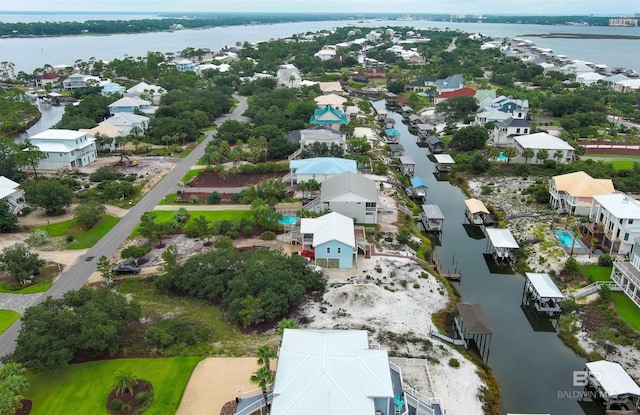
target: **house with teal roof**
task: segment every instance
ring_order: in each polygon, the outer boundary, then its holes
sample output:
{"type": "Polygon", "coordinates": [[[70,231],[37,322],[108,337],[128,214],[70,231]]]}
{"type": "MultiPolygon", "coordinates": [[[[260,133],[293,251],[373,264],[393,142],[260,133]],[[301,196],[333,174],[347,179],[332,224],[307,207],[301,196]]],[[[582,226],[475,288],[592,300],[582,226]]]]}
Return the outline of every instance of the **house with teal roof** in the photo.
{"type": "Polygon", "coordinates": [[[315,180],[320,183],[329,178],[348,171],[354,173],[358,173],[356,160],[328,157],[317,157],[308,159],[294,160],[290,160],[291,180],[291,184],[315,180]]]}
{"type": "Polygon", "coordinates": [[[311,117],[310,124],[327,126],[335,130],[339,130],[341,125],[346,125],[348,122],[348,117],[339,109],[335,108],[331,105],[327,105],[327,106],[321,109],[316,109],[311,117]]]}

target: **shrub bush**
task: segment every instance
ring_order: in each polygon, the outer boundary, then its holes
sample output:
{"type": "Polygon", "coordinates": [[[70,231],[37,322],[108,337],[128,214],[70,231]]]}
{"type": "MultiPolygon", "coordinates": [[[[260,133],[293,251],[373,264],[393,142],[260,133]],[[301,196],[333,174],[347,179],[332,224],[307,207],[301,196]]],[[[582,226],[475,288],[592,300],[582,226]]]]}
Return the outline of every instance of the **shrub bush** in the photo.
{"type": "Polygon", "coordinates": [[[118,399],[114,399],[111,404],[111,409],[115,411],[117,411],[121,410],[124,404],[122,400],[118,399]]]}
{"type": "Polygon", "coordinates": [[[260,235],[260,239],[265,240],[274,240],[276,237],[275,233],[272,231],[265,231],[260,235]]]}
{"type": "Polygon", "coordinates": [[[149,393],[146,391],[140,391],[142,392],[138,392],[135,396],[135,399],[140,402],[144,402],[148,400],[149,398],[149,393]]]}
{"type": "Polygon", "coordinates": [[[70,243],[74,241],[74,239],[75,239],[73,235],[67,235],[66,238],[66,242],[70,243]]]}
{"type": "Polygon", "coordinates": [[[613,264],[613,258],[611,255],[607,254],[601,254],[598,258],[598,265],[600,266],[607,267],[611,267],[613,264]]]}
{"type": "Polygon", "coordinates": [[[211,336],[211,332],[206,327],[183,316],[176,317],[163,320],[149,327],[145,332],[145,337],[157,347],[165,348],[175,344],[181,344],[194,345],[200,341],[208,340],[211,336]]]}
{"type": "Polygon", "coordinates": [[[242,231],[243,235],[248,236],[252,236],[253,234],[253,226],[249,225],[242,227],[242,231]]]}
{"type": "Polygon", "coordinates": [[[234,230],[226,232],[226,236],[227,236],[232,239],[237,239],[239,236],[239,232],[235,230],[234,230]]]}
{"type": "Polygon", "coordinates": [[[456,359],[454,358],[450,358],[449,361],[449,366],[456,368],[458,368],[460,366],[460,362],[456,359]]]}
{"type": "Polygon", "coordinates": [[[212,204],[218,204],[220,203],[222,199],[222,195],[219,192],[215,191],[214,191],[207,196],[207,203],[212,204]]]}

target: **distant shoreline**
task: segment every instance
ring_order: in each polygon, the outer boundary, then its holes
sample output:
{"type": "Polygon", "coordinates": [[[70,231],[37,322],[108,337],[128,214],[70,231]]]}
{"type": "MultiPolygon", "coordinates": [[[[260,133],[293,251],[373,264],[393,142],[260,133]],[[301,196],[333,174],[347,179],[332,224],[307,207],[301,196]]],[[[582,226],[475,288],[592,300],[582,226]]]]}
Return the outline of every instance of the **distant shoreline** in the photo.
{"type": "Polygon", "coordinates": [[[575,39],[617,39],[636,40],[640,40],[640,36],[634,35],[592,34],[586,34],[564,33],[548,33],[546,34],[528,34],[520,35],[520,37],[533,37],[552,38],[575,39]]]}

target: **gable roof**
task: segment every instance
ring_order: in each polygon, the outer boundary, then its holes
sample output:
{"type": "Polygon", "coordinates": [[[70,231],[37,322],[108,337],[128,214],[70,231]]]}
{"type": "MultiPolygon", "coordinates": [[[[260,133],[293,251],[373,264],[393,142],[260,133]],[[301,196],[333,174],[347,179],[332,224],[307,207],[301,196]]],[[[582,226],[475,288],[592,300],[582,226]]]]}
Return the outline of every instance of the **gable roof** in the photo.
{"type": "Polygon", "coordinates": [[[375,182],[367,178],[362,175],[351,172],[346,172],[327,179],[322,182],[320,192],[322,201],[325,202],[335,201],[340,202],[378,202],[378,195],[375,182]]]}
{"type": "Polygon", "coordinates": [[[487,235],[491,242],[494,247],[499,248],[518,248],[519,246],[515,240],[509,229],[495,228],[486,228],[487,235]]]}
{"type": "Polygon", "coordinates": [[[436,159],[436,163],[441,164],[455,164],[455,160],[448,154],[436,154],[432,156],[436,159]]]}
{"type": "Polygon", "coordinates": [[[564,296],[561,292],[548,274],[544,273],[524,273],[529,280],[540,297],[545,298],[564,298],[564,296]]]}
{"type": "Polygon", "coordinates": [[[295,170],[295,174],[340,174],[347,171],[357,173],[357,164],[355,160],[327,157],[317,157],[315,158],[296,160],[291,160],[289,164],[290,168],[295,170]]]}
{"type": "Polygon", "coordinates": [[[395,137],[400,136],[400,132],[398,130],[394,129],[385,129],[385,134],[389,137],[395,137]]]}
{"type": "Polygon", "coordinates": [[[331,93],[333,94],[317,96],[314,100],[318,106],[324,106],[331,105],[335,107],[341,106],[346,103],[347,99],[339,95],[331,93]]]}
{"type": "Polygon", "coordinates": [[[413,188],[423,187],[427,188],[429,187],[427,181],[421,177],[417,176],[410,178],[410,181],[413,188]]]}
{"type": "Polygon", "coordinates": [[[375,413],[374,397],[393,399],[394,393],[392,385],[387,352],[383,350],[369,350],[367,332],[362,330],[319,330],[285,329],[279,353],[276,376],[273,393],[272,415],[315,415],[336,414],[369,415],[375,413]]]}
{"type": "Polygon", "coordinates": [[[118,136],[122,133],[122,129],[114,125],[107,123],[102,123],[97,126],[93,128],[89,129],[81,129],[78,131],[86,132],[94,136],[98,135],[98,134],[105,137],[114,138],[118,136]]]}
{"type": "Polygon", "coordinates": [[[310,119],[310,123],[315,124],[347,124],[348,122],[347,116],[340,111],[341,110],[335,108],[331,105],[327,105],[327,106],[321,109],[316,109],[310,119]]]}
{"type": "Polygon", "coordinates": [[[575,149],[563,140],[550,134],[541,132],[539,133],[518,136],[513,139],[517,142],[524,148],[541,149],[564,150],[573,150],[575,149]]]}
{"type": "Polygon", "coordinates": [[[0,176],[0,199],[3,199],[8,196],[16,192],[19,186],[19,184],[9,179],[4,176],[0,176]]]}
{"type": "Polygon", "coordinates": [[[434,81],[434,85],[439,89],[447,88],[460,89],[464,84],[464,79],[461,74],[457,74],[448,77],[444,79],[439,79],[434,81]]]}
{"type": "Polygon", "coordinates": [[[511,117],[508,113],[500,111],[501,110],[495,109],[489,109],[491,110],[484,111],[477,114],[476,113],[476,118],[484,118],[492,120],[502,121],[506,120],[511,117]]]}
{"type": "Polygon", "coordinates": [[[400,164],[405,165],[414,165],[416,164],[413,158],[409,156],[400,156],[399,158],[400,164]]]}
{"type": "Polygon", "coordinates": [[[323,125],[317,125],[309,129],[298,130],[302,138],[303,136],[305,140],[324,141],[328,141],[343,140],[343,134],[338,131],[332,129],[323,125]]]}
{"type": "Polygon", "coordinates": [[[150,101],[145,100],[135,97],[124,97],[110,104],[109,103],[109,107],[132,107],[147,106],[152,105],[150,101]]]}
{"type": "Polygon", "coordinates": [[[465,204],[468,210],[472,213],[483,213],[488,214],[490,213],[482,201],[478,199],[472,198],[464,201],[465,204]]]}
{"type": "Polygon", "coordinates": [[[427,141],[429,144],[436,145],[443,145],[444,143],[441,138],[433,135],[432,135],[428,137],[427,136],[427,141]]]}
{"type": "Polygon", "coordinates": [[[574,197],[591,197],[597,194],[607,194],[615,192],[615,188],[611,179],[595,179],[583,171],[580,171],[556,176],[555,175],[552,179],[558,191],[563,191],[574,197]]]}
{"type": "Polygon", "coordinates": [[[318,84],[320,88],[320,89],[323,93],[332,92],[337,92],[342,93],[343,91],[341,83],[338,81],[335,81],[331,82],[319,82],[318,84]]]}
{"type": "Polygon", "coordinates": [[[424,75],[416,77],[416,80],[410,83],[410,86],[415,87],[419,87],[428,86],[429,84],[433,84],[434,82],[438,80],[437,75],[424,75]]]}
{"type": "Polygon", "coordinates": [[[493,333],[490,325],[480,305],[479,304],[465,303],[458,303],[457,306],[458,313],[467,334],[491,334],[493,333]]]}
{"type": "Polygon", "coordinates": [[[29,140],[75,140],[88,135],[86,132],[82,132],[74,130],[62,129],[49,129],[39,133],[30,137],[29,136],[29,140]]]}
{"type": "Polygon", "coordinates": [[[121,126],[132,125],[149,121],[149,117],[143,116],[137,114],[131,113],[125,113],[121,112],[115,114],[111,117],[101,122],[100,125],[109,124],[117,126],[121,126]]]}
{"type": "Polygon", "coordinates": [[[596,377],[596,381],[600,384],[607,394],[609,396],[627,395],[625,394],[640,396],[640,388],[619,363],[612,362],[604,360],[586,363],[586,366],[590,372],[600,374],[596,377]]]}
{"type": "Polygon", "coordinates": [[[405,148],[400,144],[395,143],[391,143],[390,145],[389,143],[389,147],[392,152],[401,152],[405,151],[405,148]]]}
{"type": "Polygon", "coordinates": [[[162,94],[166,92],[166,90],[160,86],[148,84],[145,82],[141,82],[126,90],[127,93],[135,94],[148,93],[152,90],[156,93],[162,94]]]}
{"type": "Polygon", "coordinates": [[[313,234],[313,240],[312,245],[316,247],[322,244],[332,241],[337,241],[355,248],[355,243],[354,224],[353,219],[336,212],[332,212],[317,218],[301,218],[300,233],[305,234],[313,234]]]}
{"type": "Polygon", "coordinates": [[[444,216],[440,209],[438,205],[432,205],[423,204],[422,209],[425,215],[428,219],[444,219],[444,216]]]}
{"type": "Polygon", "coordinates": [[[497,124],[496,127],[522,127],[526,128],[530,127],[530,125],[527,120],[520,118],[516,118],[510,117],[497,124]]]}

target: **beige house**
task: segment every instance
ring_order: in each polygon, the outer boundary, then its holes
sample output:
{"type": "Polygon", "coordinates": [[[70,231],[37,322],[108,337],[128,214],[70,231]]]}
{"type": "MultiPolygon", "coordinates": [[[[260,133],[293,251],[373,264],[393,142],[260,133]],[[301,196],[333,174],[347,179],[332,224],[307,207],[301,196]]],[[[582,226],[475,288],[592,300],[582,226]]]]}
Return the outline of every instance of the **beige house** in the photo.
{"type": "Polygon", "coordinates": [[[613,183],[611,179],[595,179],[583,171],[554,176],[551,180],[549,189],[551,206],[560,213],[567,213],[573,215],[588,215],[591,208],[594,195],[601,195],[614,193],[615,191],[613,183]]]}
{"type": "Polygon", "coordinates": [[[327,95],[324,95],[313,98],[319,108],[323,108],[329,105],[333,106],[335,108],[341,108],[347,101],[347,99],[339,95],[335,94],[331,94],[327,95]]]}
{"type": "Polygon", "coordinates": [[[323,94],[327,95],[330,94],[337,94],[342,95],[344,92],[341,84],[338,80],[333,82],[319,82],[318,84],[323,94]]]}

